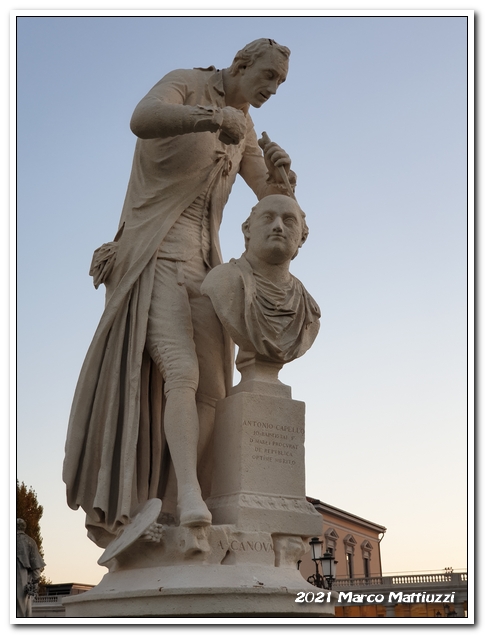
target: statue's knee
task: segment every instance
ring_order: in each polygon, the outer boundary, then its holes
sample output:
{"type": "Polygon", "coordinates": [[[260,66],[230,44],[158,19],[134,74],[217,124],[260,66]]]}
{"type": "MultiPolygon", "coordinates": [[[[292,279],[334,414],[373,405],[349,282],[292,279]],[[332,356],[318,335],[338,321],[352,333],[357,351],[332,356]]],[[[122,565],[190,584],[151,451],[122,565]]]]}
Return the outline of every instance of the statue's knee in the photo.
{"type": "Polygon", "coordinates": [[[195,399],[195,395],[197,390],[197,386],[198,382],[194,378],[186,377],[180,377],[167,380],[164,386],[164,391],[167,398],[170,395],[174,396],[177,395],[185,395],[188,397],[195,399]]]}

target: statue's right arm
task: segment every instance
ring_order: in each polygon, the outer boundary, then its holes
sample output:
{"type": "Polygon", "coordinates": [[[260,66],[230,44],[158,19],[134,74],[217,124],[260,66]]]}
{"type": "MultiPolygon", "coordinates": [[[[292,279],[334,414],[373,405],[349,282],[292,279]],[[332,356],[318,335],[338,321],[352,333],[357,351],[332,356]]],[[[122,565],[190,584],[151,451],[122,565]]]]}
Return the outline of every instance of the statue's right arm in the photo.
{"type": "Polygon", "coordinates": [[[130,124],[131,130],[138,138],[145,139],[164,138],[196,132],[210,132],[214,133],[220,130],[225,133],[224,143],[238,143],[245,135],[245,118],[242,112],[230,107],[220,108],[214,106],[186,105],[187,94],[190,89],[180,76],[175,73],[171,73],[154,86],[135,108],[130,124]]]}
{"type": "Polygon", "coordinates": [[[164,138],[195,132],[215,132],[219,130],[222,119],[221,110],[194,106],[188,106],[181,104],[172,104],[163,102],[155,96],[149,93],[137,106],[133,114],[130,124],[132,132],[141,139],[164,138]]]}

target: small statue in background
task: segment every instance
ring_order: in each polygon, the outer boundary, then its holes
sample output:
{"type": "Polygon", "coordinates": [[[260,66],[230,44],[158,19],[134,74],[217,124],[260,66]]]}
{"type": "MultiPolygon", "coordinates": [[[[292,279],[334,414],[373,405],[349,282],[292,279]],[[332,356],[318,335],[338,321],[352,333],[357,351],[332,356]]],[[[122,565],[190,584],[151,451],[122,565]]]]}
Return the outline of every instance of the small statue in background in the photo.
{"type": "Polygon", "coordinates": [[[32,617],[32,600],[38,591],[38,582],[45,564],[38,550],[36,542],[30,537],[25,534],[26,524],[23,519],[17,519],[16,571],[16,617],[32,617]]]}

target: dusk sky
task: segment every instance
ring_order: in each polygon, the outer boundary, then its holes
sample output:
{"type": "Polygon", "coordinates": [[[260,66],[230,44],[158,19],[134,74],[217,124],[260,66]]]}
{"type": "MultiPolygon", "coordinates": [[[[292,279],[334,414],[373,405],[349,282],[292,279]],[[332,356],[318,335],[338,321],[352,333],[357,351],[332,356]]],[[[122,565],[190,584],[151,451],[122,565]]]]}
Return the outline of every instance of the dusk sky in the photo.
{"type": "MultiPolygon", "coordinates": [[[[254,38],[269,37],[291,48],[289,78],[265,106],[251,112],[258,135],[264,130],[289,153],[298,179],[297,198],[306,215],[311,234],[291,268],[323,310],[320,333],[311,351],[282,370],[280,379],[292,387],[293,398],[306,402],[306,494],[388,528],[381,545],[383,572],[420,571],[467,568],[467,96],[467,17],[294,16],[290,17],[18,17],[17,38],[17,477],[35,489],[45,512],[41,522],[47,575],[53,582],[97,583],[107,570],[95,564],[102,552],[86,536],[83,512],[68,509],[61,474],[68,417],[78,374],[105,304],[103,288],[96,290],[88,273],[93,250],[114,238],[130,173],[135,139],[128,125],[135,105],[160,78],[174,68],[229,66],[235,53],[254,38]]],[[[257,198],[239,177],[226,208],[220,235],[224,260],[240,256],[245,247],[240,227],[257,198]]]]}

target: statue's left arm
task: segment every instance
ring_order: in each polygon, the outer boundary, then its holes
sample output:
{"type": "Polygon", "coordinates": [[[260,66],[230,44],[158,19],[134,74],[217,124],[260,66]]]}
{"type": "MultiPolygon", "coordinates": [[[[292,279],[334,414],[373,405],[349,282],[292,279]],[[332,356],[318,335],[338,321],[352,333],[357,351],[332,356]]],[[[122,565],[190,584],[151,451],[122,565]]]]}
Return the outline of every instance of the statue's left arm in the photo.
{"type": "Polygon", "coordinates": [[[271,194],[288,194],[287,190],[279,171],[280,166],[284,167],[287,172],[290,183],[294,191],[296,185],[296,174],[290,169],[291,161],[289,156],[278,144],[271,142],[264,147],[264,157],[258,144],[256,134],[253,127],[249,124],[244,153],[239,172],[246,182],[255,193],[259,200],[271,194]]]}

